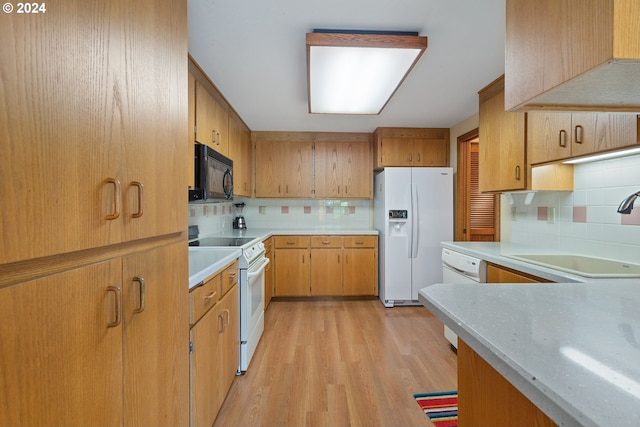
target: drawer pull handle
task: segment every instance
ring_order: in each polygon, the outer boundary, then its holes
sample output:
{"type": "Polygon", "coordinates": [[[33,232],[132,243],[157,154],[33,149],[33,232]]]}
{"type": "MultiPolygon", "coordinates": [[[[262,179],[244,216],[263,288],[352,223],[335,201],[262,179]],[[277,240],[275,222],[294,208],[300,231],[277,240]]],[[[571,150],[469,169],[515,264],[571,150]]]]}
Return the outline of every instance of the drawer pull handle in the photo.
{"type": "Polygon", "coordinates": [[[134,277],[132,282],[137,282],[139,285],[139,306],[134,311],[133,309],[133,313],[142,313],[145,309],[146,287],[144,278],[140,277],[134,277]]]}
{"type": "Polygon", "coordinates": [[[140,218],[143,214],[144,192],[143,193],[144,188],[142,183],[137,181],[132,181],[131,185],[137,188],[137,198],[138,208],[137,212],[136,212],[132,214],[132,218],[140,218]]]}
{"type": "Polygon", "coordinates": [[[332,242],[328,241],[322,241],[322,244],[329,244],[332,242]]]}
{"type": "Polygon", "coordinates": [[[121,189],[121,185],[118,179],[112,178],[106,178],[103,182],[114,185],[113,208],[113,212],[106,215],[105,219],[109,220],[113,220],[119,217],[120,213],[120,207],[121,189]]]}
{"type": "Polygon", "coordinates": [[[355,244],[359,245],[363,245],[364,243],[364,241],[355,241],[355,244]]]}
{"type": "Polygon", "coordinates": [[[564,148],[565,146],[566,148],[566,131],[564,130],[560,130],[559,135],[559,146],[564,148]]]}
{"type": "Polygon", "coordinates": [[[216,296],[218,292],[214,291],[212,292],[208,295],[203,298],[206,300],[207,300],[207,304],[209,299],[210,300],[216,296]]]}
{"type": "Polygon", "coordinates": [[[295,241],[291,242],[293,241],[287,241],[286,244],[289,245],[295,245],[296,243],[295,241]]]}
{"type": "Polygon", "coordinates": [[[578,144],[582,144],[583,142],[583,127],[580,125],[576,125],[574,131],[575,138],[574,138],[576,143],[578,144]]]}
{"type": "Polygon", "coordinates": [[[112,321],[107,323],[107,327],[110,328],[116,327],[121,324],[122,312],[122,297],[121,288],[114,286],[108,286],[106,292],[108,293],[110,292],[114,294],[115,298],[115,319],[112,321]]]}

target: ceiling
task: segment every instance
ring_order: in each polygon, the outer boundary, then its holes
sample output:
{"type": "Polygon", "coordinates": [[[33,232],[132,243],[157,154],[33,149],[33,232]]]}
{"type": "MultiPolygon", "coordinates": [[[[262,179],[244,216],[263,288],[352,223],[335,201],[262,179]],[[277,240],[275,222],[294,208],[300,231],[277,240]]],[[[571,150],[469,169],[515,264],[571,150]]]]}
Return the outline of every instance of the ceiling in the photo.
{"type": "Polygon", "coordinates": [[[504,73],[505,0],[189,0],[189,51],[194,58],[250,128],[256,131],[303,131],[370,132],[380,126],[417,127],[452,127],[479,111],[477,91],[504,73]],[[351,115],[309,114],[307,101],[306,34],[317,28],[328,29],[414,31],[429,38],[427,50],[392,98],[379,115],[351,115]]]}

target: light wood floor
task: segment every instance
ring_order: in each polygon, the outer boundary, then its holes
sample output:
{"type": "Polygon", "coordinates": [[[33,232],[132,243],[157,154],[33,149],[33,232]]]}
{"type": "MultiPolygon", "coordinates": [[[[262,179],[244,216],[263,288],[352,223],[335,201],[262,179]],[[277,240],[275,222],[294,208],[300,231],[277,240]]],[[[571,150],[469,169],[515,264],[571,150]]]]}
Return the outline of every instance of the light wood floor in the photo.
{"type": "Polygon", "coordinates": [[[265,315],[265,331],[247,373],[236,378],[216,420],[214,427],[233,426],[380,426],[432,426],[413,398],[414,393],[457,389],[456,356],[443,336],[442,323],[423,307],[405,307],[385,308],[380,301],[371,299],[362,301],[272,301],[265,315]]]}

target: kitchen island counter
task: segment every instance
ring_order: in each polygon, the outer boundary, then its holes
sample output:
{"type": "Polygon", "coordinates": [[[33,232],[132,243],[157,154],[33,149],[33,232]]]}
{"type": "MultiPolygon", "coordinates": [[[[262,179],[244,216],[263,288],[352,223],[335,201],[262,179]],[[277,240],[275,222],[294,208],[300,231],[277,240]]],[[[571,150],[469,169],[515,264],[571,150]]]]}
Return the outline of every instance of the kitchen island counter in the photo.
{"type": "Polygon", "coordinates": [[[636,426],[640,418],[640,280],[600,280],[595,283],[507,284],[439,284],[420,289],[419,299],[427,309],[436,315],[479,355],[541,410],[559,425],[574,426],[636,426]]]}

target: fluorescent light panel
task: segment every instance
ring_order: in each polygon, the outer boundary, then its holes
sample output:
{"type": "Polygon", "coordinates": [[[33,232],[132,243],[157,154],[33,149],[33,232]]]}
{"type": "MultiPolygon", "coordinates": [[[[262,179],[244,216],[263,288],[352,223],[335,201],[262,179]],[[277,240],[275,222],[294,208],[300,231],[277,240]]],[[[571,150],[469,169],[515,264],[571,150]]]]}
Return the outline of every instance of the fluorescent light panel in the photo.
{"type": "Polygon", "coordinates": [[[307,34],[309,112],[314,113],[349,114],[379,114],[426,48],[428,38],[415,35],[399,34],[364,34],[348,32],[315,32],[307,34]]]}

